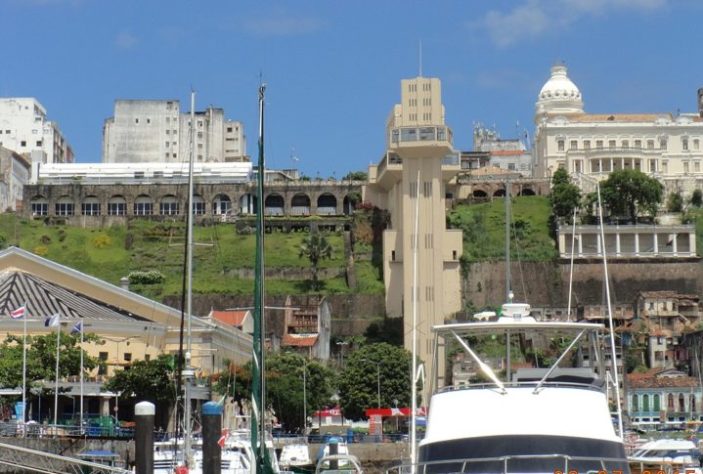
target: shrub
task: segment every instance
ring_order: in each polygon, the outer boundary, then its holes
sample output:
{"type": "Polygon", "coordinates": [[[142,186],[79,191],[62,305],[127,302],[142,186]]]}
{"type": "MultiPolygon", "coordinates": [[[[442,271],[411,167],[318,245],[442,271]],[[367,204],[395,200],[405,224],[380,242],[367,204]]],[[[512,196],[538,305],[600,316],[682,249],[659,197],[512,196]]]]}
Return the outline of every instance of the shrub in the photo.
{"type": "Polygon", "coordinates": [[[111,239],[107,234],[101,233],[93,238],[92,241],[93,246],[99,249],[106,248],[104,247],[109,247],[112,243],[111,239]]]}
{"type": "Polygon", "coordinates": [[[129,273],[128,278],[130,284],[154,284],[163,283],[165,280],[165,276],[161,272],[154,270],[148,271],[134,271],[129,273]]]}
{"type": "Polygon", "coordinates": [[[39,256],[43,256],[47,255],[49,250],[48,247],[41,245],[40,246],[36,246],[33,250],[33,254],[34,253],[39,256]]]}
{"type": "Polygon", "coordinates": [[[58,238],[59,242],[63,242],[65,240],[66,236],[66,231],[63,229],[59,229],[58,232],[58,238]]]}
{"type": "Polygon", "coordinates": [[[42,235],[39,240],[42,245],[49,245],[51,242],[51,237],[47,235],[42,235]]]}

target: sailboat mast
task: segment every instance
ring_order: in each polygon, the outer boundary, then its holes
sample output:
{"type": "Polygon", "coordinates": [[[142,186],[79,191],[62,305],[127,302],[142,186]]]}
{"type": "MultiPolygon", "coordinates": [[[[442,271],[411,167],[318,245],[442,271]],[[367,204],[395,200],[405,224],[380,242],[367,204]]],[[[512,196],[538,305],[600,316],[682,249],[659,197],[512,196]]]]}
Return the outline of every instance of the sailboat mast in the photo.
{"type": "Polygon", "coordinates": [[[511,219],[510,196],[510,184],[509,180],[506,180],[505,185],[505,242],[506,274],[505,279],[506,301],[511,303],[511,269],[510,246],[510,225],[511,219]]]}
{"type": "Polygon", "coordinates": [[[186,366],[184,387],[185,391],[184,397],[185,401],[184,414],[184,447],[187,465],[189,465],[191,454],[191,420],[192,416],[191,411],[191,389],[192,375],[193,371],[191,365],[191,340],[192,286],[193,212],[193,181],[195,125],[195,114],[194,110],[195,102],[195,92],[191,90],[191,104],[190,117],[191,121],[190,134],[190,149],[188,181],[188,192],[186,226],[186,337],[187,345],[185,361],[186,366]]]}
{"type": "Polygon", "coordinates": [[[265,444],[265,413],[266,409],[265,358],[265,320],[264,249],[264,192],[265,170],[264,147],[264,101],[265,85],[261,84],[259,88],[259,128],[256,207],[256,240],[254,325],[253,356],[254,368],[252,394],[253,415],[252,420],[252,445],[256,458],[256,474],[264,474],[272,472],[265,444]]]}

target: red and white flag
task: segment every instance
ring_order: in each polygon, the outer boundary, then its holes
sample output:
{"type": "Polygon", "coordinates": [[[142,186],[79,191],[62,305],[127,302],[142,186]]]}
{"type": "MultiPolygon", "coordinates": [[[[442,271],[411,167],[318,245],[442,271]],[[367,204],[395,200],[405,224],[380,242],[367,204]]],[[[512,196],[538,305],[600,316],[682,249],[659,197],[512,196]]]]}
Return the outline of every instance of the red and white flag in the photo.
{"type": "Polygon", "coordinates": [[[18,308],[10,312],[10,317],[13,319],[19,319],[25,316],[26,310],[26,305],[23,305],[18,308]]]}
{"type": "Polygon", "coordinates": [[[225,430],[222,430],[222,434],[220,438],[218,439],[217,444],[222,448],[224,448],[225,442],[229,434],[227,429],[223,429],[225,430]]]}

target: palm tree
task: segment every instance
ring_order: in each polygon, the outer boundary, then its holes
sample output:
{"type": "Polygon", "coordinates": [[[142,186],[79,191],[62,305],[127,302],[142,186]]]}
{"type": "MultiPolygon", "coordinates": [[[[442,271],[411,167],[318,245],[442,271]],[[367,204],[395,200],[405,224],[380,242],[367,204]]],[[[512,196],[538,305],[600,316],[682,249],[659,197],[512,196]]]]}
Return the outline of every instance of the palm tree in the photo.
{"type": "Polygon", "coordinates": [[[319,289],[318,272],[318,265],[320,260],[331,257],[332,252],[332,248],[324,235],[321,235],[319,231],[314,231],[304,238],[300,248],[300,257],[307,257],[311,264],[312,282],[312,288],[316,290],[319,289]]]}

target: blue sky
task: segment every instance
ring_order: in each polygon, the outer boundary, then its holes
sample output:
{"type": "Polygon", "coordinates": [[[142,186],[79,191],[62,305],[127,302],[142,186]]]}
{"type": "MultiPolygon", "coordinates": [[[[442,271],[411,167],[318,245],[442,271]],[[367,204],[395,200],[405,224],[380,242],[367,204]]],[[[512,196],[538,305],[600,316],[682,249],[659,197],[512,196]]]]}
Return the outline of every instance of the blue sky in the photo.
{"type": "Polygon", "coordinates": [[[211,105],[223,107],[228,118],[244,121],[250,155],[256,156],[258,75],[267,83],[266,135],[267,166],[277,168],[296,166],[307,176],[340,177],[349,171],[366,170],[369,163],[378,161],[384,150],[384,125],[389,112],[400,96],[400,79],[419,75],[419,46],[422,42],[422,75],[441,78],[447,123],[453,128],[455,148],[471,149],[474,122],[495,126],[505,139],[516,136],[526,129],[532,134],[535,99],[553,64],[563,60],[583,96],[586,111],[594,113],[696,111],[696,89],[703,86],[703,64],[700,57],[702,2],[694,0],[437,0],[217,1],[141,0],[0,0],[0,65],[0,96],[34,96],[47,108],[50,119],[56,121],[72,145],[78,162],[100,162],[103,121],[113,113],[114,99],[180,99],[183,111],[188,109],[191,86],[197,91],[196,110],[211,105]]]}

